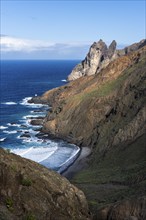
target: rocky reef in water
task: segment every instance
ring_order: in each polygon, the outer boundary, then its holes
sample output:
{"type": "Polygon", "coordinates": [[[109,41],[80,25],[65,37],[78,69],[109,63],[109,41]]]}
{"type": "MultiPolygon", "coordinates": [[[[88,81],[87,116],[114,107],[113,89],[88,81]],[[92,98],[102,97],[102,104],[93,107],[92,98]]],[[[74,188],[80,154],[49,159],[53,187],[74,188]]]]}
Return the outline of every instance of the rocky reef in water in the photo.
{"type": "Polygon", "coordinates": [[[45,118],[43,125],[42,131],[76,144],[82,147],[87,146],[91,148],[92,153],[88,160],[88,167],[77,173],[71,181],[78,187],[83,190],[88,200],[90,209],[93,214],[93,219],[114,220],[126,219],[137,220],[142,220],[146,219],[146,146],[146,65],[146,40],[143,40],[122,50],[116,50],[116,43],[114,40],[108,49],[102,40],[92,45],[88,54],[84,61],[75,68],[68,78],[71,82],[61,87],[48,91],[40,97],[36,97],[30,101],[35,102],[49,103],[52,107],[45,118]]]}
{"type": "Polygon", "coordinates": [[[7,151],[0,149],[0,219],[3,220],[58,220],[79,219],[83,220],[90,219],[87,201],[86,200],[83,192],[71,184],[67,179],[62,177],[57,173],[46,168],[32,161],[22,158],[19,156],[12,154],[7,151]]]}

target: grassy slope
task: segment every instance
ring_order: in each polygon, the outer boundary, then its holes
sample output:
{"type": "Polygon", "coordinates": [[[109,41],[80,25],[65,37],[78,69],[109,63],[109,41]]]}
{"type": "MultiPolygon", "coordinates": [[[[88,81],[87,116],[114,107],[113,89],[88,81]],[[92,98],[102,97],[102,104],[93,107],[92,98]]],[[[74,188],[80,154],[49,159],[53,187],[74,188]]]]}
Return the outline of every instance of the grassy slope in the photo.
{"type": "Polygon", "coordinates": [[[112,149],[100,163],[96,167],[91,165],[89,169],[83,171],[77,174],[71,182],[76,185],[83,190],[86,196],[89,203],[90,210],[96,215],[98,209],[110,203],[113,203],[120,200],[134,196],[138,196],[146,194],[146,180],[145,176],[146,170],[146,148],[145,144],[146,136],[142,135],[137,141],[133,143],[128,146],[123,146],[119,149],[112,149]]]}
{"type": "Polygon", "coordinates": [[[47,133],[51,132],[56,135],[67,140],[82,146],[90,146],[93,152],[90,161],[89,168],[77,174],[71,181],[85,192],[92,212],[96,215],[98,209],[103,206],[132,196],[145,194],[146,184],[145,174],[146,170],[146,156],[145,136],[136,133],[132,136],[133,130],[144,130],[141,126],[143,122],[143,118],[131,127],[130,123],[136,118],[140,110],[144,107],[146,100],[145,96],[146,84],[146,49],[135,52],[111,62],[105,70],[101,71],[99,75],[91,76],[76,80],[65,86],[48,92],[44,94],[43,98],[52,104],[52,111],[48,115],[44,129],[47,133]],[[113,145],[114,138],[120,130],[126,131],[130,139],[121,140],[117,145],[113,145]]]}
{"type": "MultiPolygon", "coordinates": [[[[112,115],[109,121],[102,126],[103,134],[102,138],[99,139],[90,162],[89,168],[75,175],[71,182],[75,184],[84,191],[87,197],[91,211],[96,215],[98,209],[108,204],[127,198],[138,195],[138,196],[146,194],[146,179],[145,175],[146,171],[146,136],[145,134],[140,137],[133,142],[129,142],[122,143],[118,146],[112,147],[108,149],[105,155],[101,156],[99,152],[103,142],[104,144],[108,138],[109,140],[111,135],[115,135],[116,130],[123,127],[130,122],[135,115],[135,108],[143,107],[145,100],[144,96],[139,97],[138,101],[134,100],[136,104],[133,110],[129,108],[129,104],[133,98],[132,93],[128,98],[128,107],[125,107],[126,111],[126,116],[127,117],[123,118],[118,115],[112,115]]],[[[131,84],[140,81],[137,85],[136,90],[143,91],[146,87],[144,75],[145,69],[145,55],[142,60],[137,64],[133,66],[127,70],[120,76],[115,80],[109,83],[105,83],[102,87],[98,89],[93,91],[89,94],[84,95],[83,99],[90,99],[97,96],[106,96],[118,89],[123,86],[125,82],[131,74],[135,73],[134,78],[129,79],[131,84]],[[142,77],[140,78],[140,74],[142,77]]]]}

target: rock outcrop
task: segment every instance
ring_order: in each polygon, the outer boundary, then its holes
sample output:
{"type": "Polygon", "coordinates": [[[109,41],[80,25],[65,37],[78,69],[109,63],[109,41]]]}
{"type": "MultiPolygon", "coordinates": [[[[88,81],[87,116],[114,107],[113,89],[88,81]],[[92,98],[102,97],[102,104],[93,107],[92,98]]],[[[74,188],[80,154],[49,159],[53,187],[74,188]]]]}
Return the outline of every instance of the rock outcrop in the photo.
{"type": "Polygon", "coordinates": [[[90,48],[88,53],[85,59],[74,68],[71,73],[68,77],[68,81],[70,81],[74,80],[83,76],[87,76],[97,74],[103,69],[112,61],[115,59],[116,59],[121,56],[123,56],[133,51],[135,51],[146,45],[146,40],[143,40],[138,43],[133,44],[121,50],[116,50],[116,46],[117,44],[115,40],[111,43],[109,47],[101,40],[97,41],[99,42],[94,42],[90,48]]]}
{"type": "Polygon", "coordinates": [[[36,163],[18,156],[10,153],[0,148],[0,220],[25,220],[23,219],[31,220],[55,220],[82,219],[80,220],[90,219],[88,212],[88,206],[83,192],[79,190],[74,186],[65,178],[62,177],[58,174],[36,163]]]}
{"type": "Polygon", "coordinates": [[[101,40],[97,42],[95,42],[93,43],[85,59],[81,63],[76,66],[68,77],[68,81],[71,81],[81,77],[82,76],[86,76],[93,75],[97,72],[98,72],[103,68],[107,66],[112,58],[115,52],[116,47],[116,43],[114,40],[111,44],[108,49],[106,44],[101,40]]]}
{"type": "Polygon", "coordinates": [[[103,220],[138,220],[142,220],[146,219],[146,196],[142,197],[140,197],[137,199],[133,198],[128,200],[125,200],[119,203],[114,203],[116,204],[107,207],[100,210],[98,215],[98,219],[103,220]]]}

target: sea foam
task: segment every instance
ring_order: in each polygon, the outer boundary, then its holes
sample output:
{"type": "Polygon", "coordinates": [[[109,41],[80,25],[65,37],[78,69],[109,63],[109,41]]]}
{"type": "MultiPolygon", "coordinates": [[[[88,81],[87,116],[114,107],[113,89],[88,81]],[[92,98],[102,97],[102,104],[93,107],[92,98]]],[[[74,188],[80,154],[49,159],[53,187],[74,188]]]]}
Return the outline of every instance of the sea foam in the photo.
{"type": "Polygon", "coordinates": [[[7,131],[3,131],[3,133],[12,134],[14,134],[18,132],[14,130],[15,131],[9,131],[5,130],[7,131]]]}
{"type": "Polygon", "coordinates": [[[1,138],[0,141],[1,142],[5,141],[6,138],[1,138]]]}
{"type": "Polygon", "coordinates": [[[12,152],[25,158],[30,159],[34,161],[39,163],[48,158],[53,154],[55,153],[55,151],[59,148],[56,146],[54,147],[32,147],[24,149],[20,149],[18,148],[11,151],[12,152]]]}
{"type": "Polygon", "coordinates": [[[3,130],[8,128],[9,127],[1,126],[0,125],[0,129],[3,130]]]}
{"type": "Polygon", "coordinates": [[[21,127],[21,125],[16,123],[7,123],[8,126],[17,127],[21,127]]]}
{"type": "Polygon", "coordinates": [[[39,104],[29,103],[28,101],[32,99],[32,97],[27,97],[23,99],[20,103],[21,105],[25,105],[26,107],[39,108],[44,106],[48,106],[49,105],[39,104]]]}
{"type": "Polygon", "coordinates": [[[18,103],[14,102],[5,102],[1,104],[10,105],[16,105],[18,103]]]}

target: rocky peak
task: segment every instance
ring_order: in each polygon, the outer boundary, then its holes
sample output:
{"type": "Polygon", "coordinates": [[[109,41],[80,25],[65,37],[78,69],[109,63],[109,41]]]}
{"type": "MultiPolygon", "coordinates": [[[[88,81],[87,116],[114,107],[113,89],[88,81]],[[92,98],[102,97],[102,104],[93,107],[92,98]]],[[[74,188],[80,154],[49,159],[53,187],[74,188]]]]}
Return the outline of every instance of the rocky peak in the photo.
{"type": "Polygon", "coordinates": [[[83,64],[83,66],[86,70],[86,74],[91,75],[93,74],[93,70],[95,65],[98,66],[102,60],[106,58],[107,56],[107,45],[101,40],[96,43],[95,41],[90,48],[89,52],[86,57],[82,64],[83,64]],[[87,73],[88,70],[91,73],[87,73]],[[91,67],[91,70],[88,68],[91,67]]]}
{"type": "Polygon", "coordinates": [[[109,59],[111,59],[115,52],[117,44],[115,40],[113,40],[108,49],[108,55],[109,59]]]}
{"type": "Polygon", "coordinates": [[[96,74],[98,73],[107,66],[110,62],[119,57],[126,55],[131,52],[135,51],[141,48],[146,45],[146,39],[139,41],[141,42],[135,43],[121,50],[116,50],[117,43],[114,39],[108,48],[104,41],[100,39],[98,42],[94,42],[91,46],[87,55],[84,60],[80,63],[73,69],[71,73],[68,77],[68,81],[70,81],[74,80],[83,76],[87,76],[96,74]]]}
{"type": "Polygon", "coordinates": [[[94,42],[92,46],[90,46],[96,49],[96,50],[100,50],[103,51],[107,50],[107,46],[103,40],[101,38],[98,42],[94,42]]]}
{"type": "Polygon", "coordinates": [[[138,43],[135,43],[125,48],[124,47],[125,53],[126,54],[128,54],[130,52],[135,51],[146,45],[146,40],[142,40],[138,43]]]}
{"type": "Polygon", "coordinates": [[[91,46],[88,53],[86,57],[82,62],[83,63],[79,64],[76,66],[68,77],[69,82],[70,81],[82,77],[80,76],[93,75],[98,72],[103,68],[104,68],[108,65],[114,54],[116,49],[116,42],[114,41],[110,44],[109,49],[107,46],[104,41],[100,39],[98,42],[94,42],[91,46]]]}
{"type": "Polygon", "coordinates": [[[141,48],[145,46],[146,44],[146,39],[141,40],[140,42],[132,44],[133,45],[128,46],[123,49],[119,50],[117,50],[115,54],[115,58],[117,58],[117,57],[129,54],[131,52],[136,51],[141,48]]]}

